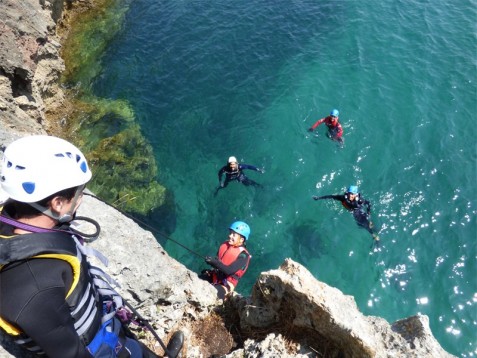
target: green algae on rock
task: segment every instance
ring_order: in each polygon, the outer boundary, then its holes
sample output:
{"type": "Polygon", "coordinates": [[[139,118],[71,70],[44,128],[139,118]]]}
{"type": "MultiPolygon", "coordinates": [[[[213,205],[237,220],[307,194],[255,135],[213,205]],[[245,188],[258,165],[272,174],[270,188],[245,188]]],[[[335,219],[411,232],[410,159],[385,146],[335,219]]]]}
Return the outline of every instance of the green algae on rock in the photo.
{"type": "Polygon", "coordinates": [[[66,131],[69,135],[70,139],[83,149],[90,163],[93,173],[93,179],[87,186],[99,197],[128,212],[145,215],[165,204],[166,189],[156,179],[158,170],[151,145],[145,139],[140,130],[139,126],[134,120],[134,113],[126,101],[101,99],[89,96],[72,99],[72,110],[69,115],[66,131]]]}
{"type": "Polygon", "coordinates": [[[101,58],[109,43],[119,31],[122,25],[127,8],[125,0],[99,0],[97,1],[91,1],[84,4],[73,3],[72,6],[81,6],[81,9],[76,11],[71,9],[68,30],[68,34],[62,43],[62,53],[61,55],[65,62],[66,68],[62,75],[62,82],[72,86],[79,84],[82,91],[89,91],[89,85],[92,81],[101,71],[101,58]]]}
{"type": "Polygon", "coordinates": [[[145,215],[154,208],[164,204],[166,189],[156,181],[149,179],[155,177],[157,170],[151,147],[141,134],[138,126],[134,125],[114,135],[101,140],[95,149],[88,153],[94,175],[90,189],[100,197],[110,201],[114,201],[114,205],[126,211],[139,213],[145,215]]]}
{"type": "Polygon", "coordinates": [[[128,212],[146,215],[165,203],[166,189],[157,180],[157,167],[152,148],[141,133],[140,126],[136,123],[134,111],[127,101],[98,98],[91,91],[91,83],[101,71],[101,57],[108,44],[121,27],[126,8],[123,1],[105,0],[88,4],[86,11],[78,11],[70,21],[74,24],[63,42],[62,56],[65,60],[66,70],[63,74],[62,81],[67,87],[67,99],[70,103],[65,130],[68,137],[84,150],[91,164],[94,176],[88,187],[100,198],[115,205],[128,212]]]}

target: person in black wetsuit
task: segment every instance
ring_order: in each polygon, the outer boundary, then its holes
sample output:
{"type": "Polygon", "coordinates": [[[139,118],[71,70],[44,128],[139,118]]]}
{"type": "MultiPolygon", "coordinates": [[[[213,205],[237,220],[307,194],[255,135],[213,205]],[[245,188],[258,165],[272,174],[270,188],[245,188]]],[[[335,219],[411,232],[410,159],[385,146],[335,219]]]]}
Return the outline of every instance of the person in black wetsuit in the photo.
{"type": "Polygon", "coordinates": [[[345,208],[353,213],[353,216],[358,226],[362,227],[368,231],[372,236],[375,241],[379,241],[379,237],[377,233],[374,228],[374,224],[370,221],[371,205],[369,201],[361,197],[357,186],[351,185],[344,194],[340,195],[313,196],[313,200],[332,199],[340,201],[345,208]]]}
{"type": "MultiPolygon", "coordinates": [[[[81,236],[70,228],[70,222],[74,219],[76,211],[81,203],[84,189],[92,175],[84,156],[78,148],[63,139],[49,136],[31,136],[16,140],[5,149],[0,179],[1,187],[9,198],[0,208],[0,326],[16,343],[36,354],[53,358],[89,358],[93,357],[110,358],[122,357],[139,358],[158,357],[135,338],[115,315],[116,311],[107,309],[109,303],[122,304],[122,299],[109,284],[108,278],[90,265],[87,256],[93,251],[83,246],[81,236]]],[[[171,340],[168,350],[177,356],[182,346],[183,336],[180,330],[171,340]],[[175,337],[174,346],[170,345],[175,337]]]]}
{"type": "Polygon", "coordinates": [[[254,186],[261,186],[260,184],[248,178],[243,172],[244,169],[247,169],[257,171],[264,174],[264,170],[256,167],[252,165],[238,163],[236,157],[232,156],[228,158],[228,163],[219,170],[218,174],[219,186],[216,190],[215,194],[221,189],[226,187],[230,181],[235,180],[247,186],[251,185],[254,186]],[[225,179],[223,180],[221,179],[225,173],[225,179]]]}

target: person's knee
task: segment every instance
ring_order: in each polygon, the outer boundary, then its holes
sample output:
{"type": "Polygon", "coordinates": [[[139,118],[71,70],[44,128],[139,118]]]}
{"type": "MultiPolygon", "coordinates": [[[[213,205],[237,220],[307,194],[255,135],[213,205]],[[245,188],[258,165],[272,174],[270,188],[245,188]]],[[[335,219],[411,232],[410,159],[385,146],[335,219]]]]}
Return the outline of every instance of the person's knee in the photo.
{"type": "MultiPolygon", "coordinates": [[[[141,344],[137,341],[130,338],[126,338],[125,344],[125,348],[129,351],[130,355],[131,358],[143,358],[143,351],[144,353],[143,346],[145,346],[141,344]]],[[[148,357],[157,357],[157,355],[153,356],[145,356],[148,357]]]]}
{"type": "Polygon", "coordinates": [[[145,345],[144,343],[140,342],[139,343],[139,344],[141,348],[142,356],[140,357],[145,358],[158,358],[159,356],[145,345]]]}
{"type": "Polygon", "coordinates": [[[222,285],[214,285],[214,286],[217,291],[217,297],[220,299],[224,300],[228,293],[228,292],[224,286],[222,285]]]}

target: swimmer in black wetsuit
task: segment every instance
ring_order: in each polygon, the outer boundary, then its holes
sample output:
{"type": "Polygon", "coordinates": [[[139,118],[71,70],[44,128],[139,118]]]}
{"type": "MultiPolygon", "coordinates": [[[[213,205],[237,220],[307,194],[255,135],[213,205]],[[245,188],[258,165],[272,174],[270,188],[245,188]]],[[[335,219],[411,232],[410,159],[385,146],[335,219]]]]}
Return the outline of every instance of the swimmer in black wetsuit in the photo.
{"type": "Polygon", "coordinates": [[[368,231],[372,236],[375,241],[379,241],[379,237],[376,232],[374,228],[374,224],[369,220],[371,211],[371,205],[369,201],[361,197],[357,186],[351,185],[344,194],[340,195],[313,196],[313,200],[332,199],[340,201],[345,208],[353,213],[353,216],[358,226],[362,227],[368,231]]]}
{"type": "Polygon", "coordinates": [[[226,187],[230,181],[235,180],[247,186],[256,186],[261,187],[260,184],[250,179],[243,173],[243,169],[248,169],[264,173],[264,170],[256,167],[252,165],[244,164],[239,164],[235,156],[231,156],[228,160],[228,164],[222,167],[218,172],[219,186],[216,190],[215,195],[221,189],[226,187]],[[225,179],[222,181],[223,174],[225,174],[225,179]]]}

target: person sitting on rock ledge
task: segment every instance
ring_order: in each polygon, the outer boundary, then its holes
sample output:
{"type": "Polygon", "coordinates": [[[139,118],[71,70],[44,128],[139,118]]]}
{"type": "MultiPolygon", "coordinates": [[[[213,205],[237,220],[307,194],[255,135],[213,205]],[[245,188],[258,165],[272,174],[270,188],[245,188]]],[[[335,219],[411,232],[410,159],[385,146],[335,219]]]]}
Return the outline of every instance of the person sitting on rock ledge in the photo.
{"type": "MultiPolygon", "coordinates": [[[[99,260],[106,258],[90,247],[85,247],[80,233],[69,227],[82,200],[84,187],[93,176],[82,152],[72,144],[60,138],[48,136],[32,136],[18,139],[8,146],[4,152],[0,181],[2,189],[9,197],[0,210],[0,327],[20,345],[34,353],[52,358],[89,358],[93,357],[110,358],[120,357],[141,358],[150,358],[158,356],[136,339],[127,326],[128,320],[127,304],[112,287],[113,280],[100,269],[91,265],[86,256],[96,256],[99,260]]],[[[181,350],[184,338],[182,332],[176,331],[165,350],[169,357],[176,357],[181,350]]]]}
{"type": "Polygon", "coordinates": [[[241,221],[236,221],[230,225],[228,240],[222,243],[219,249],[216,257],[205,256],[205,262],[215,268],[211,270],[203,270],[199,277],[213,284],[217,291],[218,298],[223,299],[232,294],[236,287],[240,278],[244,275],[248,267],[251,257],[245,246],[251,231],[249,225],[241,221]]]}

